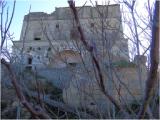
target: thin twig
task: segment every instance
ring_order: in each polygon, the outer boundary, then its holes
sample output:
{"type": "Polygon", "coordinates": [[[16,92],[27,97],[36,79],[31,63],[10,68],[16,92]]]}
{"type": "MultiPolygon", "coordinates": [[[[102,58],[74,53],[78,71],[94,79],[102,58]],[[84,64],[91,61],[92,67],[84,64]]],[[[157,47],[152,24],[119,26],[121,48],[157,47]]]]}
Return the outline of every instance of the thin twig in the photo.
{"type": "MultiPolygon", "coordinates": [[[[14,11],[15,11],[15,4],[16,4],[16,0],[14,0],[13,8],[11,16],[9,23],[8,23],[8,26],[6,26],[7,23],[5,23],[5,30],[3,31],[3,28],[2,28],[3,27],[2,24],[3,24],[2,20],[3,20],[3,9],[5,8],[3,7],[3,2],[2,2],[2,14],[1,14],[1,39],[3,40],[1,41],[1,50],[3,48],[3,45],[6,39],[6,36],[9,29],[13,19],[13,16],[14,16],[14,11]],[[5,32],[3,33],[3,32],[5,32]],[[3,34],[3,35],[2,34],[3,34]]],[[[8,13],[7,13],[7,21],[8,21],[8,13]]],[[[7,10],[8,11],[8,10],[7,10]]]]}
{"type": "Polygon", "coordinates": [[[18,83],[16,79],[16,77],[14,73],[11,68],[10,64],[5,61],[6,60],[2,58],[1,61],[1,63],[5,65],[5,66],[9,72],[11,80],[12,83],[15,89],[17,95],[20,101],[32,115],[36,118],[43,118],[48,119],[50,118],[48,114],[46,113],[45,112],[42,108],[38,107],[38,109],[34,109],[31,105],[27,100],[24,95],[19,84],[18,83]]]}
{"type": "Polygon", "coordinates": [[[80,25],[80,24],[77,11],[75,5],[76,4],[72,1],[68,1],[70,7],[73,13],[77,26],[77,28],[80,34],[81,39],[80,39],[85,47],[91,55],[93,61],[96,67],[98,74],[99,78],[99,82],[101,90],[104,94],[116,107],[117,108],[120,110],[122,110],[120,106],[116,100],[111,96],[109,94],[105,89],[103,76],[102,75],[102,71],[101,71],[99,63],[96,58],[93,52],[93,47],[88,44],[84,36],[84,34],[80,25]]]}
{"type": "Polygon", "coordinates": [[[160,40],[159,36],[160,28],[158,27],[159,23],[159,13],[160,5],[160,1],[156,1],[155,6],[153,22],[152,27],[152,40],[151,45],[150,58],[150,62],[151,64],[149,76],[146,83],[146,89],[144,99],[144,101],[140,109],[139,113],[138,118],[143,119],[149,103],[151,99],[151,98],[153,95],[153,90],[157,81],[157,74],[159,59],[159,38],[160,40]]]}

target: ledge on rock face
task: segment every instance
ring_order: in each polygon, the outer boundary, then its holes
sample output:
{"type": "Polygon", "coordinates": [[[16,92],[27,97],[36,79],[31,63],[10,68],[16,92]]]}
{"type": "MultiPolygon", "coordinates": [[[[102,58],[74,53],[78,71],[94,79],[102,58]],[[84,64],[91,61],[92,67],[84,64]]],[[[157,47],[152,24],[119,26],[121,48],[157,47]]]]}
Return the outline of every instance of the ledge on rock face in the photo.
{"type": "Polygon", "coordinates": [[[122,60],[121,61],[115,62],[113,64],[114,67],[136,67],[136,64],[135,63],[122,60]]]}

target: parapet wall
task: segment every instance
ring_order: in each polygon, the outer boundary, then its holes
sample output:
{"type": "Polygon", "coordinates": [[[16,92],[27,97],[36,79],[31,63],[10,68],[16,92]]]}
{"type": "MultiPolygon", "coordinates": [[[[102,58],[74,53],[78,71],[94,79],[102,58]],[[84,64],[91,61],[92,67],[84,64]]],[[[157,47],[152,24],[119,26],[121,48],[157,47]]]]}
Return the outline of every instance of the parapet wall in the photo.
{"type": "MultiPolygon", "coordinates": [[[[93,18],[99,18],[101,17],[100,13],[104,13],[103,17],[114,18],[120,18],[121,14],[120,16],[120,6],[119,4],[116,4],[112,5],[98,5],[95,7],[90,6],[78,7],[77,8],[79,16],[80,19],[93,18]]],[[[29,16],[29,20],[32,20],[47,19],[60,20],[65,19],[72,19],[73,17],[72,18],[72,13],[69,7],[58,7],[60,8],[56,8],[54,12],[50,14],[49,14],[42,12],[32,12],[26,15],[25,14],[24,21],[28,20],[27,16],[28,18],[29,16]]]]}

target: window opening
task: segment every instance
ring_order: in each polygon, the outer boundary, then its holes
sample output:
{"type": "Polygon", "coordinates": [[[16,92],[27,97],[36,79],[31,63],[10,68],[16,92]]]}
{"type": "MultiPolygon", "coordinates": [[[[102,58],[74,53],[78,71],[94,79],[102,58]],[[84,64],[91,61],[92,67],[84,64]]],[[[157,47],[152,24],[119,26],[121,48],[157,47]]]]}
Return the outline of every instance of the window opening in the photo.
{"type": "Polygon", "coordinates": [[[56,24],[56,28],[59,28],[59,24],[56,24]]]}
{"type": "Polygon", "coordinates": [[[42,39],[39,37],[36,37],[33,39],[37,41],[40,40],[42,39]]]}

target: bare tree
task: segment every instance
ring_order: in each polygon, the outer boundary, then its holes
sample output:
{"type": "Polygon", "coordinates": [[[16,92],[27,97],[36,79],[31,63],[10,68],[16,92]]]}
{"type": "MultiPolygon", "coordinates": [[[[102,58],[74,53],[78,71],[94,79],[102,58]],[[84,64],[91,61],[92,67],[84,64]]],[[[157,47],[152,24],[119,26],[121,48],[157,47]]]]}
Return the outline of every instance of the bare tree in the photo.
{"type": "Polygon", "coordinates": [[[151,100],[151,99],[153,96],[153,92],[156,85],[154,84],[156,84],[158,80],[158,76],[157,71],[158,73],[159,56],[159,41],[160,37],[159,34],[160,30],[159,25],[159,20],[160,14],[159,16],[160,2],[158,1],[156,1],[155,6],[153,19],[152,28],[152,38],[150,54],[150,64],[151,62],[150,70],[147,82],[146,83],[146,88],[144,100],[138,116],[140,118],[144,118],[145,113],[147,109],[148,105],[151,100]]]}
{"type": "MultiPolygon", "coordinates": [[[[148,16],[149,20],[144,20],[142,16],[140,16],[136,10],[136,1],[129,1],[125,0],[117,2],[126,6],[129,12],[126,16],[124,16],[129,29],[132,34],[130,35],[124,33],[121,24],[122,20],[118,18],[118,27],[115,27],[110,24],[109,17],[109,8],[107,7],[101,10],[96,3],[95,10],[100,17],[99,21],[89,20],[91,27],[86,31],[81,24],[79,12],[85,5],[78,9],[76,7],[74,1],[70,0],[68,1],[71,13],[70,19],[73,20],[73,30],[70,32],[73,38],[78,39],[70,42],[66,40],[65,43],[69,49],[71,43],[79,53],[82,65],[78,70],[71,64],[68,70],[69,70],[73,73],[72,80],[70,82],[71,87],[76,88],[74,92],[78,91],[76,95],[78,101],[80,101],[80,107],[68,105],[64,98],[64,100],[58,100],[54,97],[50,97],[51,93],[44,92],[45,87],[39,79],[37,69],[31,72],[33,78],[29,78],[36,82],[34,84],[35,90],[30,89],[30,85],[26,84],[26,75],[25,71],[22,75],[16,75],[16,71],[13,71],[12,64],[7,62],[3,57],[0,62],[6,67],[17,96],[21,104],[29,111],[33,118],[39,119],[62,118],[73,118],[68,116],[70,114],[77,118],[146,118],[146,112],[149,118],[158,118],[153,113],[154,107],[148,103],[155,102],[152,98],[157,99],[157,95],[153,95],[153,93],[157,88],[156,84],[158,80],[157,73],[159,58],[158,60],[159,52],[158,53],[159,45],[159,10],[159,3],[157,0],[155,3],[154,18],[152,14],[152,8],[150,5],[150,1],[148,0],[147,5],[148,16]],[[124,77],[127,72],[120,68],[122,64],[133,67],[137,72],[136,76],[138,80],[142,84],[144,77],[142,73],[141,62],[143,62],[139,58],[136,64],[131,60],[124,63],[124,57],[128,56],[123,47],[116,50],[123,52],[123,58],[118,52],[116,57],[113,53],[112,49],[119,36],[124,36],[132,43],[135,50],[133,56],[150,55],[150,63],[148,67],[149,73],[146,84],[146,89],[145,91],[141,88],[145,95],[143,101],[139,101],[130,86],[124,81],[130,78],[124,77]],[[95,91],[94,87],[100,91],[101,97],[104,95],[106,100],[102,102],[112,103],[105,106],[107,109],[104,114],[100,109],[98,106],[95,110],[91,110],[86,103],[87,99],[92,99],[90,105],[94,106],[98,105],[97,101],[94,95],[95,91]],[[138,108],[134,109],[131,103],[129,103],[123,94],[123,90],[130,96],[136,101],[138,108]],[[143,35],[148,35],[147,41],[151,44],[146,47],[141,40],[143,35]],[[87,34],[90,35],[97,35],[98,42],[92,40],[88,40],[87,34]],[[84,81],[82,81],[77,77],[78,75],[83,77],[84,81]],[[113,58],[119,60],[118,62],[113,61],[113,58]],[[140,25],[140,23],[144,23],[145,27],[140,25]],[[130,22],[127,22],[127,17],[129,17],[130,22]],[[152,36],[148,31],[152,31],[152,36]],[[140,48],[143,48],[143,52],[141,52],[140,48]],[[78,99],[84,99],[82,101],[78,99]],[[88,57],[86,61],[86,56],[88,57]]],[[[68,65],[69,63],[66,57],[62,56],[62,51],[57,49],[52,42],[56,42],[55,34],[59,34],[61,38],[65,36],[59,26],[56,26],[58,30],[53,32],[48,23],[42,19],[38,22],[41,26],[42,33],[46,39],[47,39],[51,49],[51,56],[59,57],[59,60],[68,65]]],[[[3,15],[6,2],[2,1],[0,4],[2,6],[1,19],[1,51],[4,47],[4,43],[8,40],[10,24],[12,23],[15,7],[15,0],[14,3],[11,18],[9,19],[7,9],[7,19],[4,25],[3,15]]],[[[24,67],[22,63],[25,55],[25,49],[26,35],[23,36],[23,45],[21,51],[21,67],[24,67]]],[[[28,24],[24,33],[27,34],[29,26],[30,12],[29,13],[27,23],[28,24]]],[[[51,57],[50,63],[52,64],[55,58],[51,57]]],[[[45,66],[49,64],[44,62],[45,66]]],[[[159,103],[153,103],[159,106],[159,103]]],[[[109,2],[105,5],[109,6],[109,2]]],[[[94,6],[91,0],[90,1],[93,6],[94,6]]]]}
{"type": "Polygon", "coordinates": [[[0,4],[1,10],[1,41],[2,39],[1,44],[1,51],[3,47],[3,45],[4,43],[7,38],[10,37],[9,34],[10,36],[9,31],[10,25],[11,25],[14,14],[15,8],[16,0],[14,0],[13,8],[10,18],[9,17],[9,8],[7,8],[6,19],[4,19],[4,15],[5,13],[4,12],[6,11],[4,11],[6,7],[7,3],[5,0],[2,0],[0,4]]]}

